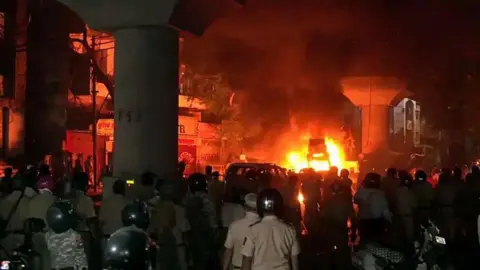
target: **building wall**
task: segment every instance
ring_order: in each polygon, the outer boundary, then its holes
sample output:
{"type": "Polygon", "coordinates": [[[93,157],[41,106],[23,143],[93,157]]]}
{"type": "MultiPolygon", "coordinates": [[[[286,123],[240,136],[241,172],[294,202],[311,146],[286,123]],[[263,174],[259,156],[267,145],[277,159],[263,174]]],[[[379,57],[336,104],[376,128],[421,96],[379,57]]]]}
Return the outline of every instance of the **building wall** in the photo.
{"type": "Polygon", "coordinates": [[[420,143],[422,129],[421,106],[417,101],[406,98],[405,97],[398,105],[393,107],[393,122],[394,120],[393,128],[394,134],[403,136],[403,144],[410,144],[413,146],[418,146],[420,143]],[[409,103],[412,105],[410,113],[409,103]]]}

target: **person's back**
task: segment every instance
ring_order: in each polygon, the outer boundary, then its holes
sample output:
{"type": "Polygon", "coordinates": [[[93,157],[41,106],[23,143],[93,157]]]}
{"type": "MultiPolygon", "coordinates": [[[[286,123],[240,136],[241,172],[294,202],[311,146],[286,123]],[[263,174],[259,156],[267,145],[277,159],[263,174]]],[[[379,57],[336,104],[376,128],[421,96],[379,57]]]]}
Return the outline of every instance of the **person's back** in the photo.
{"type": "Polygon", "coordinates": [[[417,201],[418,207],[421,208],[429,209],[434,199],[434,190],[431,184],[427,181],[415,181],[412,186],[412,191],[417,201]]]}
{"type": "Polygon", "coordinates": [[[2,201],[0,205],[0,214],[3,219],[6,220],[10,217],[6,230],[10,234],[3,238],[0,242],[7,252],[11,252],[22,244],[24,238],[23,235],[18,234],[18,230],[19,231],[23,230],[25,220],[29,217],[29,212],[30,200],[38,195],[32,188],[27,187],[22,191],[17,189],[5,198],[2,201]]]}
{"type": "Polygon", "coordinates": [[[250,242],[245,244],[242,250],[242,255],[251,257],[253,256],[252,270],[261,269],[281,269],[290,270],[290,258],[285,256],[288,254],[298,255],[300,251],[297,240],[295,229],[275,216],[265,216],[261,221],[251,226],[250,234],[246,239],[255,239],[255,243],[261,243],[263,244],[256,246],[253,253],[248,252],[249,250],[250,242]]]}
{"type": "Polygon", "coordinates": [[[251,226],[260,220],[259,216],[256,212],[256,202],[257,198],[256,194],[250,193],[245,196],[245,203],[246,211],[243,217],[235,221],[229,225],[227,234],[225,240],[224,246],[226,250],[224,256],[224,265],[231,263],[234,269],[240,268],[242,264],[242,257],[241,250],[251,226]]]}
{"type": "Polygon", "coordinates": [[[62,233],[55,233],[51,231],[46,233],[46,239],[47,245],[51,255],[51,265],[53,269],[67,269],[72,266],[79,267],[74,269],[87,269],[88,266],[83,244],[82,238],[80,234],[72,229],[62,233]]]}
{"type": "Polygon", "coordinates": [[[119,229],[123,226],[121,218],[121,212],[126,205],[127,205],[129,201],[125,196],[126,183],[122,180],[117,180],[113,185],[112,190],[114,194],[110,196],[103,200],[99,212],[99,217],[100,227],[104,237],[108,237],[114,232],[119,229]]]}

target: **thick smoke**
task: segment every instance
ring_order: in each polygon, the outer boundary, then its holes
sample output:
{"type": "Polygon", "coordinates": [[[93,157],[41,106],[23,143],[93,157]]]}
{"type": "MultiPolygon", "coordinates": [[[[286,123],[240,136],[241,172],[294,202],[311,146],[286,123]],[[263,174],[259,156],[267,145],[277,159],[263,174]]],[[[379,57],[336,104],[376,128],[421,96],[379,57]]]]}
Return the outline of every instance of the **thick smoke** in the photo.
{"type": "MultiPolygon", "coordinates": [[[[437,71],[430,70],[432,65],[441,66],[443,55],[466,50],[458,47],[458,38],[469,42],[473,38],[466,34],[465,24],[470,23],[473,17],[459,16],[460,12],[445,4],[426,5],[419,3],[398,3],[394,6],[390,3],[372,5],[360,4],[337,4],[337,1],[287,0],[267,1],[251,0],[245,9],[240,9],[217,21],[202,38],[186,37],[184,52],[185,60],[195,68],[215,73],[224,73],[236,91],[242,92],[242,104],[245,120],[252,126],[261,126],[262,135],[272,137],[271,132],[276,133],[289,129],[292,114],[300,125],[320,120],[326,125],[341,126],[344,104],[349,102],[342,96],[338,82],[343,76],[380,75],[393,75],[410,82],[412,77],[418,78],[437,71]],[[458,14],[455,22],[451,22],[452,13],[458,14]]],[[[471,53],[479,51],[470,49],[471,53]]]]}

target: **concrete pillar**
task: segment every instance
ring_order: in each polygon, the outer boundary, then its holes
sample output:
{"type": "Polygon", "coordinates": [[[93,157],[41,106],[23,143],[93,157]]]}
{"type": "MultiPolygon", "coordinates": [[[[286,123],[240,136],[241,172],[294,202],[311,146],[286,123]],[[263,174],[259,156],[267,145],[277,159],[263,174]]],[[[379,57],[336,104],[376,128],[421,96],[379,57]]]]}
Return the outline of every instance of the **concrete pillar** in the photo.
{"type": "Polygon", "coordinates": [[[176,168],[178,151],[178,74],[179,67],[178,58],[178,34],[176,30],[163,26],[120,29],[114,32],[116,42],[115,53],[115,98],[114,102],[115,112],[114,170],[114,175],[137,175],[146,170],[151,170],[163,176],[173,176],[176,168]]]}
{"type": "Polygon", "coordinates": [[[115,37],[115,97],[114,101],[115,117],[115,135],[113,164],[115,176],[130,177],[137,177],[147,169],[163,177],[173,177],[176,172],[178,149],[178,37],[177,31],[167,25],[178,0],[141,0],[137,1],[125,0],[60,0],[65,4],[78,13],[92,29],[113,33],[115,37]]]}
{"type": "Polygon", "coordinates": [[[343,90],[343,94],[355,105],[362,109],[362,153],[369,154],[382,149],[388,149],[389,109],[392,101],[402,95],[406,96],[410,93],[406,91],[403,83],[397,79],[392,77],[349,77],[342,80],[341,83],[343,90]]]}

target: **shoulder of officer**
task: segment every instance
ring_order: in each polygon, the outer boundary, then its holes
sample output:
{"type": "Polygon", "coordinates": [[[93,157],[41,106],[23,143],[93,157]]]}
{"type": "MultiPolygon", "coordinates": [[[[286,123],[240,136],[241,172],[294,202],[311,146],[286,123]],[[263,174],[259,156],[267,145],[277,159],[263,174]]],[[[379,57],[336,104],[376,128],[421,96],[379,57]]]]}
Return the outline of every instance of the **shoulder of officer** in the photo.
{"type": "Polygon", "coordinates": [[[252,227],[260,223],[261,223],[262,220],[261,219],[249,225],[249,227],[252,227]]]}

